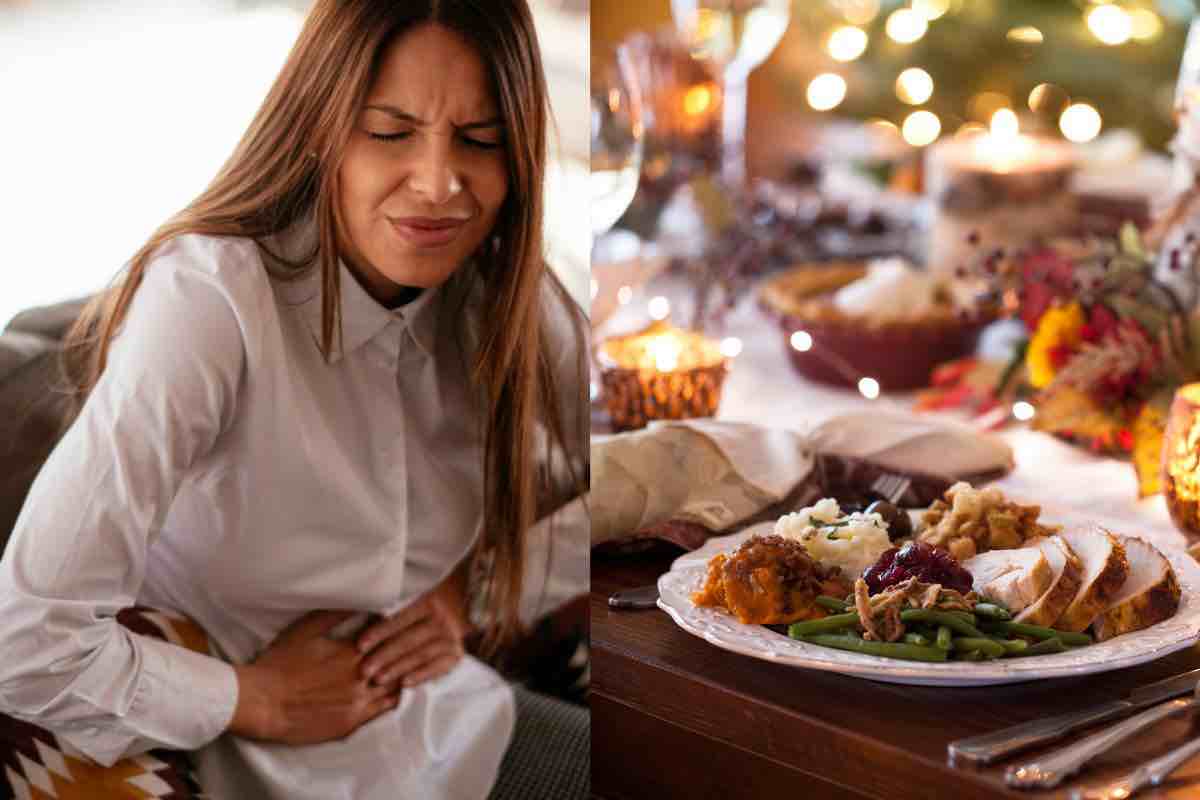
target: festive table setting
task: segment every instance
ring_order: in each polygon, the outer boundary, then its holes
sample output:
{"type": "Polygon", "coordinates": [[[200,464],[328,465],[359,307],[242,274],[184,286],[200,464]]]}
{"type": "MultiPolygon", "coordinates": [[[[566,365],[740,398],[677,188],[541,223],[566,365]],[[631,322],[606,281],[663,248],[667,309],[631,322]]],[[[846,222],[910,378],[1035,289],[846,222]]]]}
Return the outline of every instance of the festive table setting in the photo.
{"type": "Polygon", "coordinates": [[[894,54],[986,18],[1013,49],[1047,47],[1057,32],[973,12],[971,3],[820,3],[826,15],[785,2],[676,0],[672,28],[634,32],[612,49],[592,48],[592,623],[593,793],[598,797],[760,796],[785,790],[813,797],[1185,797],[1200,794],[1200,757],[1191,699],[1200,677],[1200,229],[1200,32],[1150,4],[1088,4],[1068,10],[1101,48],[1165,47],[1176,41],[1167,148],[1156,152],[1129,129],[1102,131],[1102,113],[1067,82],[1026,81],[965,95],[956,130],[929,72],[894,54]],[[809,56],[805,99],[811,112],[832,112],[865,84],[855,62],[872,47],[892,57],[900,115],[862,120],[821,117],[772,137],[805,143],[786,172],[747,174],[747,78],[779,45],[784,51],[818,26],[825,71],[809,56]],[[1068,715],[1036,735],[1008,727],[1068,715]]]}

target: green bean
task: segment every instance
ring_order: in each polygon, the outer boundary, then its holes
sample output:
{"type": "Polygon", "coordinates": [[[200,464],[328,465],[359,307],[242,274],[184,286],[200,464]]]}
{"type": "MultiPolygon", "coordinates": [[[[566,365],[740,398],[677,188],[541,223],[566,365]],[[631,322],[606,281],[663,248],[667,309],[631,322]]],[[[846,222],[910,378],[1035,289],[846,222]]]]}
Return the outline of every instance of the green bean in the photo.
{"type": "Polygon", "coordinates": [[[1006,639],[998,637],[992,637],[992,639],[1004,647],[1006,654],[1010,655],[1015,654],[1022,654],[1026,652],[1029,646],[1028,640],[1020,639],[1006,639]]]}
{"type": "Polygon", "coordinates": [[[1039,655],[1065,652],[1069,649],[1060,638],[1055,637],[1038,642],[1030,646],[1026,651],[1026,655],[1039,655]]]}
{"type": "Polygon", "coordinates": [[[1013,619],[1011,613],[1006,609],[1000,606],[990,602],[981,602],[975,604],[974,611],[977,616],[985,617],[991,619],[1005,621],[1013,619]]]}
{"type": "Polygon", "coordinates": [[[937,631],[936,642],[936,646],[940,649],[949,651],[952,647],[952,632],[950,628],[944,625],[939,625],[937,631]]]}
{"type": "Polygon", "coordinates": [[[789,628],[789,636],[797,639],[810,634],[827,633],[858,625],[859,619],[857,612],[850,612],[842,614],[828,616],[823,618],[793,623],[789,628]]]}
{"type": "Polygon", "coordinates": [[[962,616],[954,612],[943,612],[931,609],[908,609],[901,612],[901,620],[905,622],[924,622],[943,625],[965,636],[977,638],[986,638],[984,634],[971,623],[966,621],[962,616]]]}
{"type": "Polygon", "coordinates": [[[1067,632],[1045,627],[1006,621],[997,621],[988,624],[1001,632],[1020,635],[1043,640],[1058,638],[1064,645],[1081,646],[1092,644],[1091,636],[1083,633],[1067,632]]]}
{"type": "Polygon", "coordinates": [[[998,658],[1004,655],[1006,651],[1003,645],[987,637],[962,637],[953,639],[952,645],[955,650],[968,651],[977,651],[986,656],[993,658],[998,658]]]}
{"type": "Polygon", "coordinates": [[[847,612],[848,608],[845,602],[833,597],[823,595],[816,597],[816,603],[826,609],[840,614],[847,612]]]}
{"type": "Polygon", "coordinates": [[[920,633],[912,632],[906,632],[903,637],[904,642],[915,645],[924,646],[930,646],[931,640],[927,636],[920,633]]]}
{"type": "Polygon", "coordinates": [[[933,662],[942,662],[948,660],[946,651],[935,648],[897,642],[881,642],[862,639],[855,639],[841,635],[816,634],[800,637],[804,642],[871,655],[910,660],[933,662]]]}
{"type": "Polygon", "coordinates": [[[958,660],[967,661],[979,661],[984,660],[984,656],[979,650],[970,650],[957,655],[958,660]]]}

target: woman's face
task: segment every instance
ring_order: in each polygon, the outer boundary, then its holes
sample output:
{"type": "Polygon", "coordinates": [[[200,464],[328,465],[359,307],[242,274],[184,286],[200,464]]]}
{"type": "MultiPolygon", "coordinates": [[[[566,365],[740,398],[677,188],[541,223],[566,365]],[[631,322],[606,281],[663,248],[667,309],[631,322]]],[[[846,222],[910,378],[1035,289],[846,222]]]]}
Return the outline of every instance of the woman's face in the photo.
{"type": "Polygon", "coordinates": [[[400,35],[385,52],[378,76],[357,119],[340,170],[341,254],[369,291],[384,304],[397,299],[404,286],[427,288],[440,285],[489,238],[508,187],[503,125],[486,68],[473,46],[455,32],[430,22],[400,35]]]}

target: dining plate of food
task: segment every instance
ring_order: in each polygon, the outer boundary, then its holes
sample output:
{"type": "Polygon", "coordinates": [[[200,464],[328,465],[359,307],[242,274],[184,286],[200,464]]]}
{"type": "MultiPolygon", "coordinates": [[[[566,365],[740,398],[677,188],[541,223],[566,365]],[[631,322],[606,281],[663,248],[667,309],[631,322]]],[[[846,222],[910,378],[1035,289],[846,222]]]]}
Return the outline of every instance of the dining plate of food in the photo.
{"type": "Polygon", "coordinates": [[[924,512],[908,514],[882,502],[863,509],[843,509],[831,498],[730,536],[711,539],[701,548],[678,559],[658,581],[659,605],[682,629],[726,650],[797,667],[834,671],[885,682],[940,686],[980,686],[1095,673],[1144,663],[1188,647],[1200,639],[1200,565],[1185,553],[1161,548],[1133,534],[1080,522],[1063,525],[1042,520],[1040,507],[1012,501],[999,490],[958,483],[924,512]]]}

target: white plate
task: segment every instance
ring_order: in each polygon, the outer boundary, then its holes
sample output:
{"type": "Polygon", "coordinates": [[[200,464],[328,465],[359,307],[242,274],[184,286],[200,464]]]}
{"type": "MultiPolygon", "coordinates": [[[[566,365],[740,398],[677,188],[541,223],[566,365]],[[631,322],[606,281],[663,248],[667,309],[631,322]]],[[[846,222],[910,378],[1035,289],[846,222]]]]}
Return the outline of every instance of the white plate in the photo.
{"type": "Polygon", "coordinates": [[[769,661],[804,668],[832,671],[890,683],[938,686],[978,686],[1011,683],[1047,678],[1084,675],[1127,667],[1151,661],[1190,646],[1200,638],[1200,567],[1188,554],[1173,551],[1164,552],[1175,571],[1182,593],[1179,610],[1172,618],[1154,626],[1069,652],[1034,657],[978,662],[925,663],[884,658],[828,648],[797,641],[762,626],[742,624],[725,610],[693,606],[689,596],[702,586],[710,556],[731,550],[751,535],[769,533],[774,523],[767,522],[730,536],[710,539],[703,547],[676,560],[669,571],[658,579],[659,605],[681,628],[723,649],[769,661]]]}

